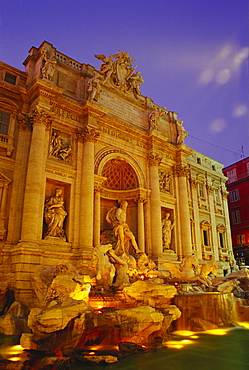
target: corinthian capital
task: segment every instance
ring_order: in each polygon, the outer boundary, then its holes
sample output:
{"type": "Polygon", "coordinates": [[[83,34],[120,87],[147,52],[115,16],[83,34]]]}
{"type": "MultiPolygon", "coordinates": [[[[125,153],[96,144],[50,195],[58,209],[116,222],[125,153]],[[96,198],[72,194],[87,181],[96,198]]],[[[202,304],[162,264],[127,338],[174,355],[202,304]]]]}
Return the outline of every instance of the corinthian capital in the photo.
{"type": "Polygon", "coordinates": [[[148,162],[150,166],[159,166],[162,160],[162,157],[157,153],[150,153],[148,156],[148,162]]]}
{"type": "Polygon", "coordinates": [[[100,134],[95,128],[90,128],[87,126],[86,126],[82,129],[78,130],[76,136],[77,134],[77,140],[81,142],[96,142],[100,134]]]}
{"type": "Polygon", "coordinates": [[[175,168],[175,172],[176,176],[181,177],[188,177],[190,174],[189,166],[184,164],[179,164],[181,165],[176,165],[175,168]]]}
{"type": "Polygon", "coordinates": [[[19,125],[19,129],[22,131],[31,131],[32,127],[32,124],[28,115],[26,114],[24,114],[20,113],[17,118],[18,123],[19,125]]]}
{"type": "Polygon", "coordinates": [[[52,122],[51,117],[50,115],[46,113],[43,109],[38,106],[36,106],[33,111],[29,118],[33,125],[36,124],[41,124],[45,125],[47,130],[50,128],[52,122]]]}

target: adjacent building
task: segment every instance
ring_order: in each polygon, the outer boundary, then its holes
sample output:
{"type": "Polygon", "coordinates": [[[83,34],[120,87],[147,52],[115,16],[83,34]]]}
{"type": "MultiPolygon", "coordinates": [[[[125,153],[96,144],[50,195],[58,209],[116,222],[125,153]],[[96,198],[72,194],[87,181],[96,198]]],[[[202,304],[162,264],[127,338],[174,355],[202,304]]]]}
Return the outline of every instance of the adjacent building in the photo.
{"type": "Polygon", "coordinates": [[[218,261],[220,274],[226,274],[234,265],[227,199],[226,178],[222,172],[222,164],[195,151],[183,143],[187,133],[177,113],[158,106],[149,98],[141,94],[140,85],[144,82],[140,72],[135,72],[134,61],[127,52],[119,51],[111,56],[95,55],[100,62],[99,71],[90,65],[78,62],[60,52],[50,43],[44,42],[38,47],[32,47],[24,63],[25,72],[1,62],[0,70],[0,249],[1,279],[11,281],[19,298],[31,303],[34,298],[30,277],[40,267],[69,262],[74,265],[91,263],[92,249],[99,244],[114,243],[115,239],[110,221],[106,216],[110,210],[120,206],[125,199],[128,203],[126,221],[137,242],[139,249],[149,255],[161,270],[165,269],[163,262],[170,261],[179,264],[185,256],[195,254],[200,261],[214,259],[218,261]]]}
{"type": "Polygon", "coordinates": [[[239,161],[224,168],[223,171],[224,175],[228,177],[226,185],[229,192],[228,202],[231,225],[232,239],[233,248],[237,263],[240,266],[249,265],[249,156],[239,161]]]}

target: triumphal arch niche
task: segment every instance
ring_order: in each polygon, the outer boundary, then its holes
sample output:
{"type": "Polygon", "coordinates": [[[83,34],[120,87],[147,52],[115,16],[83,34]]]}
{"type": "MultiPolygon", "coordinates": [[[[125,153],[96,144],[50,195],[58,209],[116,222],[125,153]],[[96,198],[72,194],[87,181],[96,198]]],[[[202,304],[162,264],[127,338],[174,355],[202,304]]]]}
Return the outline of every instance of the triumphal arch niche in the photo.
{"type": "Polygon", "coordinates": [[[0,116],[1,122],[0,145],[2,190],[0,194],[0,240],[4,274],[12,273],[19,289],[25,288],[28,300],[31,289],[30,276],[40,265],[48,266],[65,261],[76,265],[83,261],[87,264],[91,261],[94,248],[103,243],[118,243],[117,235],[121,230],[115,222],[115,216],[124,217],[127,225],[126,234],[131,250],[145,252],[157,265],[158,269],[166,269],[163,264],[169,260],[179,264],[184,257],[194,254],[200,261],[214,259],[219,263],[220,271],[229,270],[233,260],[227,205],[227,193],[221,164],[189,148],[184,142],[188,134],[178,114],[158,105],[142,94],[141,87],[144,81],[127,51],[119,51],[109,56],[102,54],[96,55],[98,67],[78,62],[56,50],[52,44],[44,41],[38,48],[32,47],[25,61],[25,73],[1,62],[1,105],[0,116]]]}

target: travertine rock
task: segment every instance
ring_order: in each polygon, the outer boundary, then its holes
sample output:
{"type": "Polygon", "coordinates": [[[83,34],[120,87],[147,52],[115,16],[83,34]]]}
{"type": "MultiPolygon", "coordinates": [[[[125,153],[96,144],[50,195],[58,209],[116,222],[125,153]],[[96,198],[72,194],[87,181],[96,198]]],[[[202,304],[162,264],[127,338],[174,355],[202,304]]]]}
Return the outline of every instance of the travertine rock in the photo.
{"type": "Polygon", "coordinates": [[[74,301],[72,300],[71,304],[67,306],[65,305],[57,305],[47,309],[43,310],[39,308],[35,308],[31,309],[28,319],[28,326],[32,329],[34,333],[38,332],[47,333],[51,333],[59,330],[63,330],[68,324],[71,320],[81,315],[86,312],[91,312],[92,308],[88,306],[84,301],[74,301]]]}
{"type": "Polygon", "coordinates": [[[177,294],[177,290],[173,285],[169,285],[158,283],[156,279],[143,281],[139,280],[137,281],[130,286],[123,289],[124,294],[127,300],[131,299],[135,299],[137,301],[141,304],[147,305],[148,304],[153,307],[163,307],[168,305],[173,297],[177,294]]]}
{"type": "Polygon", "coordinates": [[[16,301],[14,302],[13,302],[6,314],[0,317],[0,334],[9,335],[20,335],[24,332],[28,332],[29,330],[27,326],[27,312],[25,307],[18,302],[16,301]]]}

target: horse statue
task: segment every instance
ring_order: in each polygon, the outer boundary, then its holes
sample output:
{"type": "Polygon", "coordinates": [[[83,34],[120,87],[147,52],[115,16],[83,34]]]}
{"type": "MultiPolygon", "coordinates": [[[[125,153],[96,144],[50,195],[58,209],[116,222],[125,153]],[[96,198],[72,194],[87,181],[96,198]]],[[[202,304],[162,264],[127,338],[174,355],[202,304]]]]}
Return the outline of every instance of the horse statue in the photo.
{"type": "Polygon", "coordinates": [[[185,282],[187,283],[198,282],[208,287],[212,284],[211,283],[207,278],[203,276],[199,273],[200,269],[200,266],[197,258],[194,254],[189,256],[185,257],[179,267],[175,264],[168,262],[162,264],[166,267],[170,274],[170,279],[176,282],[185,282]]]}

